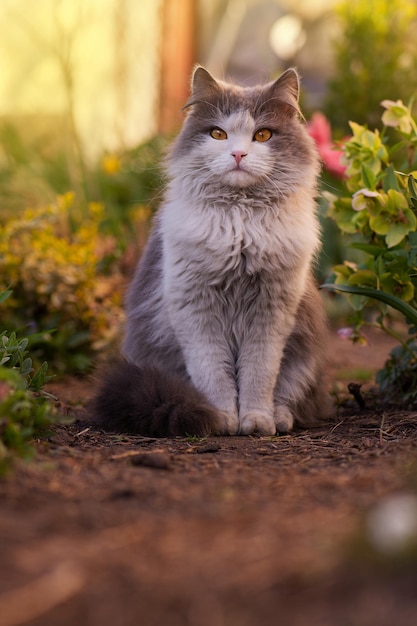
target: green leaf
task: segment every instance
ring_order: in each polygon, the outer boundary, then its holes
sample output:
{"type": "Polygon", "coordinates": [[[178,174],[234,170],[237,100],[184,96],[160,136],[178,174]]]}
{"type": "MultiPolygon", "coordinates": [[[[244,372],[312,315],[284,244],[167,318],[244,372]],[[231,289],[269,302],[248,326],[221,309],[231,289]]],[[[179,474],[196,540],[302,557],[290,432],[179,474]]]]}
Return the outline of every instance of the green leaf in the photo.
{"type": "Polygon", "coordinates": [[[379,246],[371,244],[361,243],[357,242],[353,242],[349,247],[362,251],[374,257],[377,257],[384,252],[384,249],[379,246]]]}
{"type": "Polygon", "coordinates": [[[408,179],[408,188],[409,194],[411,199],[417,200],[417,185],[415,180],[413,176],[409,174],[408,179]]]}
{"type": "Polygon", "coordinates": [[[377,178],[375,174],[370,167],[369,167],[364,163],[363,162],[361,168],[362,178],[366,187],[370,190],[374,191],[376,187],[377,178]]]}
{"type": "Polygon", "coordinates": [[[22,363],[20,367],[20,372],[23,376],[24,375],[31,373],[33,370],[32,363],[32,359],[30,358],[26,358],[22,363]]]}
{"type": "Polygon", "coordinates": [[[383,188],[386,193],[391,189],[398,191],[400,191],[394,167],[391,163],[386,169],[384,173],[383,182],[383,188]]]}
{"type": "Polygon", "coordinates": [[[354,137],[359,137],[363,131],[364,132],[366,130],[366,126],[362,125],[360,125],[357,123],[353,121],[348,121],[349,125],[352,131],[354,137]]]}
{"type": "Polygon", "coordinates": [[[364,269],[360,269],[349,277],[349,285],[368,286],[377,287],[378,280],[376,274],[371,270],[364,269]]]}
{"type": "Polygon", "coordinates": [[[402,313],[412,324],[417,324],[417,310],[407,303],[393,295],[387,293],[377,289],[346,285],[338,285],[326,283],[320,287],[323,288],[350,294],[358,295],[371,298],[385,303],[402,313]]]}
{"type": "Polygon", "coordinates": [[[389,232],[392,225],[390,221],[390,215],[385,212],[376,215],[372,215],[369,220],[369,224],[371,229],[376,233],[380,235],[385,235],[389,232]]]}
{"type": "Polygon", "coordinates": [[[398,276],[393,276],[390,274],[385,275],[387,276],[382,277],[380,282],[382,290],[399,298],[403,301],[409,302],[413,299],[414,295],[414,286],[411,281],[406,278],[402,279],[398,276]]]}
{"type": "Polygon", "coordinates": [[[31,380],[29,385],[29,389],[39,391],[42,389],[46,382],[53,378],[53,376],[47,376],[48,364],[47,362],[43,362],[41,366],[31,380]]]}
{"type": "Polygon", "coordinates": [[[333,271],[335,275],[335,281],[336,283],[340,282],[344,284],[356,270],[356,266],[352,266],[348,261],[343,264],[338,264],[333,267],[333,271]]]}
{"type": "Polygon", "coordinates": [[[2,292],[0,292],[0,304],[2,303],[9,298],[12,293],[12,290],[9,290],[9,289],[2,292]]]}
{"type": "Polygon", "coordinates": [[[409,231],[408,225],[402,224],[394,224],[386,236],[386,243],[389,248],[393,247],[399,244],[406,236],[409,231]]]}
{"type": "Polygon", "coordinates": [[[358,215],[352,208],[351,198],[347,198],[345,199],[339,199],[332,204],[327,213],[327,216],[335,220],[338,227],[344,232],[352,234],[357,232],[358,229],[355,223],[358,215]]]}

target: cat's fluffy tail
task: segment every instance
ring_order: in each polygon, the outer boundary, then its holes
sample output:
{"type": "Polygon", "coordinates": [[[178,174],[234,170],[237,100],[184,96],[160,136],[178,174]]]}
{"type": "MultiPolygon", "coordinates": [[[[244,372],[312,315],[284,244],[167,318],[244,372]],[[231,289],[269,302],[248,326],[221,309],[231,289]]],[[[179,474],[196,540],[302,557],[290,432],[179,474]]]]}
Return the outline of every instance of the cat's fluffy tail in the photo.
{"type": "Polygon", "coordinates": [[[149,367],[139,367],[122,359],[103,373],[97,392],[91,403],[91,408],[96,426],[108,431],[119,432],[155,437],[166,437],[191,435],[202,436],[220,434],[219,418],[215,410],[200,392],[181,378],[169,376],[158,369],[149,367]]]}

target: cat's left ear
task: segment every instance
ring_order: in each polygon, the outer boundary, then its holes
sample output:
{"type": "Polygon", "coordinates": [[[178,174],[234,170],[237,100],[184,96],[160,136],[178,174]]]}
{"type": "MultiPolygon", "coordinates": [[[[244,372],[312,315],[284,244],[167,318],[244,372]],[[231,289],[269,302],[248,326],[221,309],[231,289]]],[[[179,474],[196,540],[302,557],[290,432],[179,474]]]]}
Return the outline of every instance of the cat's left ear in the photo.
{"type": "Polygon", "coordinates": [[[273,99],[278,101],[281,104],[287,107],[288,112],[294,114],[302,115],[299,105],[300,83],[299,73],[293,68],[289,68],[275,81],[269,85],[269,89],[273,95],[273,99]]]}

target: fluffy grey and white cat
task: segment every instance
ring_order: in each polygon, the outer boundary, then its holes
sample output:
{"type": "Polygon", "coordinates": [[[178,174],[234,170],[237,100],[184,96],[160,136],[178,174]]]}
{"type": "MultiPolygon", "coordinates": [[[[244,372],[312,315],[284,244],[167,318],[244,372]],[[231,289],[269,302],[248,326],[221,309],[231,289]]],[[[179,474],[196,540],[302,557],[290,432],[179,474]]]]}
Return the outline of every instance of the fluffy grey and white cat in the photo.
{"type": "Polygon", "coordinates": [[[127,326],[123,346],[124,359],[105,374],[93,407],[99,423],[107,429],[160,436],[188,434],[248,434],[268,435],[290,431],[294,424],[311,425],[327,412],[327,399],[322,383],[326,325],[322,305],[315,286],[311,268],[319,246],[319,230],[315,205],[316,181],[319,170],[318,156],[299,114],[299,79],[295,70],[289,69],[274,82],[258,87],[242,87],[216,80],[203,68],[196,67],[185,122],[167,158],[169,181],[164,201],[156,217],[154,228],[127,294],[127,326]]]}

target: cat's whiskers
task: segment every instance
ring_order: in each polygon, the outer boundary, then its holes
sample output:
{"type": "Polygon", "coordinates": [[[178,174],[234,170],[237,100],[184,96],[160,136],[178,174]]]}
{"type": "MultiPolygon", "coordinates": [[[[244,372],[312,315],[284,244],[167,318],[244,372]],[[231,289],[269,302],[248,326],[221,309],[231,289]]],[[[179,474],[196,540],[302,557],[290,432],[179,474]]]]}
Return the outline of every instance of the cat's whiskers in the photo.
{"type": "Polygon", "coordinates": [[[294,174],[290,167],[281,164],[271,172],[270,167],[261,162],[256,163],[256,171],[246,169],[242,169],[242,174],[247,174],[257,179],[249,185],[244,186],[234,185],[224,182],[224,175],[234,170],[225,171],[223,167],[219,167],[219,172],[215,171],[207,166],[205,162],[198,164],[194,161],[185,169],[183,166],[181,177],[193,190],[197,196],[203,188],[210,186],[215,195],[221,188],[229,190],[232,186],[239,190],[243,190],[248,187],[252,189],[260,188],[264,191],[266,182],[268,187],[276,193],[278,197],[286,195],[302,182],[293,178],[294,174]],[[282,184],[280,180],[276,178],[277,174],[282,176],[286,184],[282,184]]]}
{"type": "Polygon", "coordinates": [[[336,194],[340,194],[340,188],[331,184],[327,181],[323,180],[321,180],[321,186],[326,188],[332,191],[332,192],[336,192],[336,194]]]}
{"type": "Polygon", "coordinates": [[[217,115],[221,114],[221,110],[219,106],[207,100],[202,100],[204,99],[198,101],[200,103],[206,106],[211,107],[215,111],[217,115]]]}

